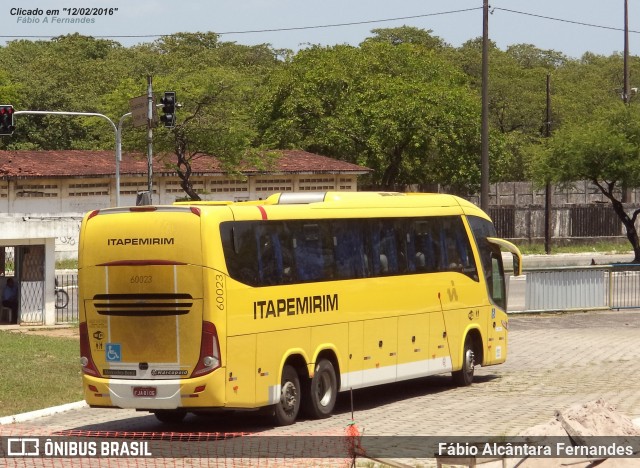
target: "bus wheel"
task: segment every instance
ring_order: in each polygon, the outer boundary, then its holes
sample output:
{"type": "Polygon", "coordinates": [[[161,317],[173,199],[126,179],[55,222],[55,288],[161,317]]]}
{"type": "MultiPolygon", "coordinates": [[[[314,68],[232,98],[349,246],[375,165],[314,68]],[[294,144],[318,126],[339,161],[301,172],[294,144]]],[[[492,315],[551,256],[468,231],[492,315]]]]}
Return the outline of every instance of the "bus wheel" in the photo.
{"type": "Polygon", "coordinates": [[[316,419],[325,418],[331,415],[335,405],[337,396],[337,380],[334,368],[330,361],[323,359],[317,363],[314,375],[305,393],[303,401],[305,413],[309,416],[316,419]]]}
{"type": "Polygon", "coordinates": [[[186,415],[186,411],[182,410],[158,410],[153,412],[158,420],[164,423],[170,424],[174,424],[179,423],[184,419],[186,415]]]}
{"type": "Polygon", "coordinates": [[[463,355],[463,362],[461,370],[452,372],[452,376],[455,383],[460,386],[466,386],[471,385],[474,376],[475,360],[475,356],[473,348],[473,339],[469,336],[466,337],[464,346],[463,355]]]}
{"type": "Polygon", "coordinates": [[[297,417],[300,407],[300,383],[298,375],[294,368],[286,364],[283,369],[281,387],[280,401],[275,406],[275,423],[280,426],[289,425],[294,423],[297,417]]]}

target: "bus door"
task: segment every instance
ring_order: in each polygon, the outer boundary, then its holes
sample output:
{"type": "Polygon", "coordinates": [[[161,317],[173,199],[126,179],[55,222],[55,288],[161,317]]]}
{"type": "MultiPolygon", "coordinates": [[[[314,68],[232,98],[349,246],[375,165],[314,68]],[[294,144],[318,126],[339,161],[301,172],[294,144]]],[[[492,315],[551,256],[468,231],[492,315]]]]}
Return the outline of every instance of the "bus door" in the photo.
{"type": "Polygon", "coordinates": [[[507,309],[507,293],[506,280],[501,251],[501,247],[513,254],[514,268],[513,274],[517,276],[521,274],[521,254],[515,245],[502,239],[486,237],[489,256],[485,271],[485,276],[488,290],[491,300],[491,314],[487,329],[488,345],[488,354],[485,358],[486,364],[497,364],[506,361],[507,336],[508,322],[506,313],[507,309]]]}

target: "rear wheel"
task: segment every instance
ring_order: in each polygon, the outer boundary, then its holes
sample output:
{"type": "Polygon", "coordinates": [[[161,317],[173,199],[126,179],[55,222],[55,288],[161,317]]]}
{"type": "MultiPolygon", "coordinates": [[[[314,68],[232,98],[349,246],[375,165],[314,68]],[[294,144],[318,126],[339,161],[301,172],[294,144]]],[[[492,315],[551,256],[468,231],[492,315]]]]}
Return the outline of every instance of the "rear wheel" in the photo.
{"type": "Polygon", "coordinates": [[[282,373],[280,399],[275,406],[275,412],[274,417],[276,425],[283,426],[293,424],[297,417],[300,407],[300,383],[298,375],[294,368],[289,365],[285,365],[282,373]]]}
{"type": "Polygon", "coordinates": [[[463,355],[463,362],[461,370],[452,372],[452,376],[455,383],[460,386],[466,386],[471,385],[474,377],[475,361],[475,356],[473,344],[473,339],[468,335],[465,340],[463,355]]]}
{"type": "Polygon", "coordinates": [[[337,394],[337,380],[334,368],[330,361],[322,359],[316,365],[314,376],[311,380],[303,399],[304,409],[305,413],[310,417],[318,419],[330,416],[335,406],[337,394]]]}
{"type": "Polygon", "coordinates": [[[153,412],[158,420],[164,423],[171,424],[180,423],[184,419],[186,415],[186,411],[182,410],[158,410],[153,412]]]}

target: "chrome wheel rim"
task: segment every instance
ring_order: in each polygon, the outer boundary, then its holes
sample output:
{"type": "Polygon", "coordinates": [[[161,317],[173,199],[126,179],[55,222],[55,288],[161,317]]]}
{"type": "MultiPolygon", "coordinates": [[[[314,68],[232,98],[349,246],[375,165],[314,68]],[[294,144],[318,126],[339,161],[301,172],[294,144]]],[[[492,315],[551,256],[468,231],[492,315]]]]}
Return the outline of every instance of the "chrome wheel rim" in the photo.
{"type": "Polygon", "coordinates": [[[286,413],[291,414],[295,411],[296,404],[297,400],[297,390],[295,386],[292,382],[288,381],[282,386],[280,402],[281,406],[286,413]]]}
{"type": "Polygon", "coordinates": [[[321,406],[325,407],[329,404],[333,397],[332,383],[330,375],[326,371],[320,375],[318,385],[318,389],[317,394],[318,400],[321,406]]]}

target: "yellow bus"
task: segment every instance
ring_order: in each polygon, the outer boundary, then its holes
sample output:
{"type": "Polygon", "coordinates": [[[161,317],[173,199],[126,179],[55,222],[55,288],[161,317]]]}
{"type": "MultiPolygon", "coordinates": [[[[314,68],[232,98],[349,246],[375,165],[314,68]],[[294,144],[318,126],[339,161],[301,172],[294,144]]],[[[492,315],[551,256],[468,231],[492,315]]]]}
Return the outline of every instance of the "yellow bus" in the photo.
{"type": "Polygon", "coordinates": [[[272,414],[277,425],[293,424],[301,410],[314,419],[331,415],[338,392],[450,372],[458,385],[471,385],[476,365],[489,366],[504,362],[507,356],[506,288],[501,248],[512,253],[515,276],[521,273],[521,254],[515,245],[496,237],[491,219],[475,205],[451,195],[362,192],[277,193],[262,201],[178,203],[170,206],[142,206],[102,209],[87,213],[82,222],[79,247],[80,341],[84,396],[89,406],[129,408],[153,412],[161,422],[179,422],[187,413],[226,409],[263,409],[272,414]]]}

